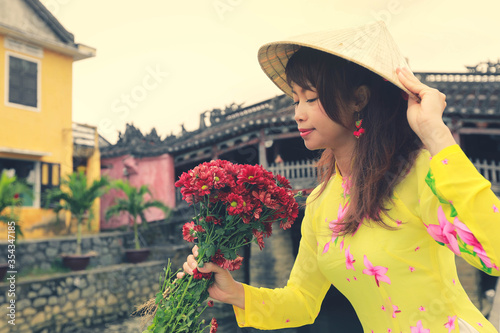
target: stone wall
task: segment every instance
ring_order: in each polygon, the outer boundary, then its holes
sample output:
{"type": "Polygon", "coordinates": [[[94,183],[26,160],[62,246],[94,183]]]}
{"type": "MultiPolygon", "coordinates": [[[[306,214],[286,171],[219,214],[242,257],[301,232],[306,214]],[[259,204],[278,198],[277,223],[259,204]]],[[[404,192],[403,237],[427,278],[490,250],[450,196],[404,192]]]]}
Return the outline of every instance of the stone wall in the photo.
{"type": "MultiPolygon", "coordinates": [[[[29,271],[33,269],[48,270],[59,263],[61,254],[71,254],[75,253],[76,247],[76,236],[57,237],[59,238],[28,240],[20,240],[16,246],[16,266],[19,272],[25,271],[29,271]]],[[[98,255],[92,258],[90,264],[93,267],[103,267],[118,264],[123,262],[123,248],[133,248],[132,243],[133,233],[129,232],[110,232],[94,235],[86,235],[82,236],[82,253],[86,253],[94,250],[98,255]]],[[[0,243],[0,260],[7,257],[8,246],[5,240],[0,243]]]]}
{"type": "Polygon", "coordinates": [[[15,332],[41,332],[45,333],[78,331],[78,327],[86,327],[112,321],[124,316],[129,316],[134,310],[136,305],[140,304],[157,294],[159,277],[165,265],[163,261],[153,261],[140,264],[124,264],[98,268],[92,270],[59,274],[44,278],[15,281],[15,327],[8,323],[9,301],[9,282],[0,283],[0,317],[4,319],[0,320],[0,333],[15,332]]]}
{"type": "MultiPolygon", "coordinates": [[[[34,269],[47,270],[54,266],[60,266],[61,254],[74,254],[76,249],[76,235],[53,238],[28,240],[21,239],[16,246],[16,266],[19,272],[23,273],[34,269]]],[[[82,253],[93,251],[97,253],[96,257],[91,258],[90,267],[104,267],[119,264],[126,261],[123,250],[134,248],[133,237],[133,232],[114,231],[82,236],[82,253]]],[[[148,228],[140,228],[139,234],[142,246],[151,248],[153,253],[152,258],[166,261],[170,256],[172,249],[175,253],[177,248],[189,246],[182,238],[182,225],[155,222],[150,224],[148,228]],[[162,252],[154,251],[155,247],[163,247],[167,250],[162,252]]],[[[0,263],[5,261],[8,256],[8,243],[3,239],[0,243],[0,263]]]]}

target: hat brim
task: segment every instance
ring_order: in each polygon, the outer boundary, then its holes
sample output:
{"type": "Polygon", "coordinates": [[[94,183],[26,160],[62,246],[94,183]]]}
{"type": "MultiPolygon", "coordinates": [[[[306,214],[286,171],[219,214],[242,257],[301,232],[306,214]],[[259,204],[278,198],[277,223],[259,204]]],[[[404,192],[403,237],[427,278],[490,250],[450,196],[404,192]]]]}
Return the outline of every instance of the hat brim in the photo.
{"type": "Polygon", "coordinates": [[[396,71],[398,67],[410,68],[383,23],[379,22],[373,25],[335,31],[329,31],[293,37],[288,40],[268,43],[261,46],[258,52],[258,60],[262,69],[271,80],[288,96],[292,97],[291,87],[288,85],[285,72],[286,66],[291,56],[302,47],[308,47],[334,55],[357,64],[375,73],[396,86],[408,94],[414,95],[402,85],[398,78],[396,71]],[[369,40],[360,47],[360,41],[369,40]],[[367,31],[372,35],[362,34],[367,31]],[[374,41],[376,37],[380,42],[374,41]]]}

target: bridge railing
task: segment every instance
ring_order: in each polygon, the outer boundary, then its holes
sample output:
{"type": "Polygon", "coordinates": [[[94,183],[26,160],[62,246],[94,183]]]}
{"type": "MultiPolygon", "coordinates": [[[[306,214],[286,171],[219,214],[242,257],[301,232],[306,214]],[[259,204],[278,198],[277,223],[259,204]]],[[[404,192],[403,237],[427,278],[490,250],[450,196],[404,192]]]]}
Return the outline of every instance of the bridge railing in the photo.
{"type": "MultiPolygon", "coordinates": [[[[315,166],[316,161],[310,160],[304,160],[300,161],[294,161],[272,164],[266,169],[275,174],[279,174],[287,178],[290,182],[293,189],[297,190],[314,188],[317,184],[317,170],[315,166]]],[[[498,194],[500,194],[500,162],[490,161],[480,159],[476,159],[471,161],[477,169],[485,178],[491,182],[493,191],[498,194]]],[[[178,205],[183,203],[180,188],[176,188],[176,202],[178,205]]]]}

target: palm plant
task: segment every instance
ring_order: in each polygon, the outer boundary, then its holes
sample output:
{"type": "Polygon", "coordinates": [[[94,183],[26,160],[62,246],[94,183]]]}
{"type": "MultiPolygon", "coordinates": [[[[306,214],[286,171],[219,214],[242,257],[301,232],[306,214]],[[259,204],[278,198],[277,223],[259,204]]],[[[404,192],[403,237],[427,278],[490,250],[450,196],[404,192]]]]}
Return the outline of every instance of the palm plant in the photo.
{"type": "Polygon", "coordinates": [[[0,222],[7,224],[15,221],[15,239],[22,235],[22,232],[18,222],[19,218],[15,213],[14,208],[22,205],[23,198],[32,196],[31,189],[23,183],[17,180],[16,176],[9,176],[5,169],[0,176],[0,222]]]}
{"type": "Polygon", "coordinates": [[[152,195],[147,185],[143,185],[139,188],[133,187],[128,181],[118,180],[113,183],[112,187],[123,191],[127,198],[115,198],[116,202],[113,206],[109,207],[106,213],[106,219],[125,211],[131,218],[134,232],[135,249],[137,250],[141,249],[138,237],[138,231],[137,218],[141,217],[142,224],[146,225],[147,221],[144,214],[147,209],[154,207],[161,209],[167,216],[170,212],[170,208],[166,206],[163,202],[156,200],[152,200],[145,201],[144,196],[147,194],[152,195]]]}
{"type": "Polygon", "coordinates": [[[81,242],[82,224],[85,214],[88,213],[88,225],[90,229],[90,223],[94,217],[91,208],[95,200],[107,192],[110,183],[106,177],[102,177],[98,180],[95,180],[88,186],[86,175],[80,171],[68,175],[67,178],[61,181],[61,188],[50,190],[47,196],[47,205],[51,202],[55,202],[54,210],[56,214],[61,210],[65,210],[70,212],[72,217],[76,218],[77,224],[77,243],[76,254],[81,256],[81,242]]]}

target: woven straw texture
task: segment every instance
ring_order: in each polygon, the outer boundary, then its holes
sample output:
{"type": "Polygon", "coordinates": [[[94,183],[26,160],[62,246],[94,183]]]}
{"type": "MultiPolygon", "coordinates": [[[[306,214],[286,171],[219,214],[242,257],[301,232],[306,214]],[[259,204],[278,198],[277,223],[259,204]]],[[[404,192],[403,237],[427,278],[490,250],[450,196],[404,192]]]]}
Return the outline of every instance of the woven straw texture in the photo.
{"type": "Polygon", "coordinates": [[[408,93],[410,92],[400,84],[396,71],[397,67],[409,67],[383,21],[354,28],[313,33],[292,37],[285,41],[272,42],[264,45],[259,49],[258,56],[259,63],[266,74],[285,94],[292,96],[291,89],[286,82],[285,67],[291,56],[302,46],[309,47],[341,57],[360,65],[376,73],[408,93]]]}

